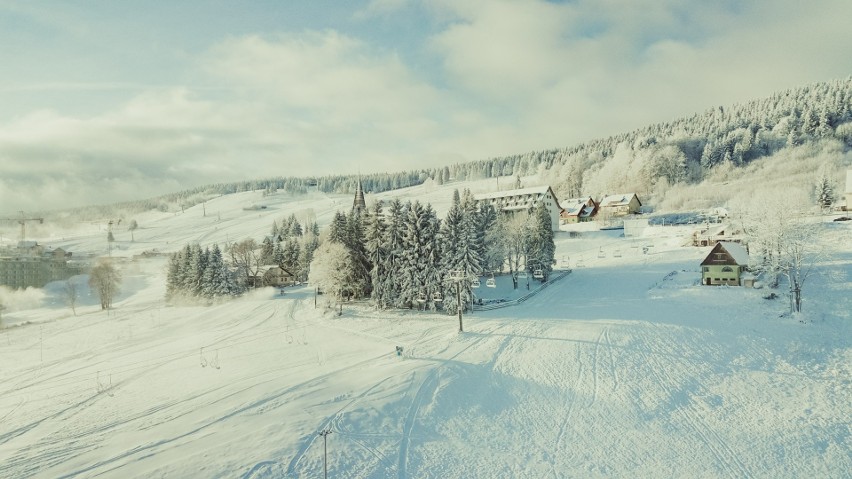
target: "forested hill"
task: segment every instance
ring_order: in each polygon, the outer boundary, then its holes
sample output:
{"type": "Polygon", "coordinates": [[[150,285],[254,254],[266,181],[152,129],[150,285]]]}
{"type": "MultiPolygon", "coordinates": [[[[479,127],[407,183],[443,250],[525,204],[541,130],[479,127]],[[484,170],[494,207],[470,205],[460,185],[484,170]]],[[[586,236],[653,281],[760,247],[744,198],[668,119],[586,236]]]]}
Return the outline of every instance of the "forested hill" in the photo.
{"type": "MultiPolygon", "coordinates": [[[[777,93],[769,97],[727,107],[719,106],[689,117],[652,125],[633,131],[564,148],[538,151],[420,170],[363,175],[361,179],[366,192],[380,192],[421,183],[430,178],[439,183],[451,180],[467,180],[509,175],[525,176],[541,173],[541,182],[550,183],[559,197],[599,196],[604,193],[622,190],[636,191],[647,196],[661,198],[672,185],[698,183],[714,169],[740,167],[761,158],[802,145],[831,143],[836,151],[852,150],[852,76],[845,79],[813,84],[777,93]]],[[[314,187],[323,192],[353,193],[357,179],[352,174],[311,178],[283,177],[210,185],[146,200],[118,205],[91,207],[76,212],[85,216],[101,216],[112,214],[109,210],[138,211],[152,209],[172,209],[190,206],[215,195],[251,190],[285,191],[298,194],[314,187]]]]}
{"type": "Polygon", "coordinates": [[[597,194],[625,187],[650,193],[663,177],[669,185],[685,182],[699,182],[714,167],[738,167],[788,148],[813,142],[838,141],[842,150],[852,149],[852,76],[845,79],[813,84],[777,93],[769,97],[726,107],[716,107],[690,117],[648,126],[634,131],[565,148],[539,151],[455,165],[444,170],[443,174],[456,178],[478,178],[512,174],[524,176],[548,169],[547,175],[559,197],[574,197],[597,194]],[[622,178],[607,168],[623,172],[622,178]]]}

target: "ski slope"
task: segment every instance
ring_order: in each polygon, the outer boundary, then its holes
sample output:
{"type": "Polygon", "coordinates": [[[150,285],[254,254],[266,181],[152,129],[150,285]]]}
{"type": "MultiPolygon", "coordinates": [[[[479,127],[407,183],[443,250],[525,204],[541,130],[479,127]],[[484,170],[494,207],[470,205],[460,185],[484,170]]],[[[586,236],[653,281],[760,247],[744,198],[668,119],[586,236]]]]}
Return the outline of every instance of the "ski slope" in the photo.
{"type": "MultiPolygon", "coordinates": [[[[698,286],[699,264],[707,250],[683,246],[685,230],[655,227],[637,241],[620,238],[617,232],[584,231],[577,237],[557,233],[557,256],[573,269],[520,305],[466,315],[461,335],[456,316],[416,311],[376,311],[365,303],[347,303],[339,317],[309,287],[256,291],[239,300],[211,307],[164,305],[164,258],[129,260],[143,250],[171,251],[190,241],[210,243],[264,235],[274,219],[311,208],[319,222],[351,204],[348,197],[272,198],[266,211],[243,210],[262,199],[258,193],[244,193],[215,199],[180,214],[150,213],[140,220],[135,243],[117,235],[116,255],[125,256],[123,293],[112,312],[100,312],[94,298],[84,298],[75,318],[52,284],[35,307],[23,307],[4,313],[0,345],[0,477],[191,477],[234,478],[323,477],[323,441],[316,432],[328,429],[328,477],[367,478],[750,477],[848,477],[852,466],[852,352],[849,339],[852,304],[852,224],[828,223],[822,239],[832,253],[806,288],[803,316],[789,317],[785,299],[764,300],[767,290],[698,286]]],[[[105,246],[103,231],[68,232],[43,242],[77,251],[96,251],[105,246]]],[[[432,202],[443,216],[454,185],[407,191],[411,198],[432,202]]],[[[498,288],[480,294],[513,299],[527,291],[513,291],[506,278],[498,278],[498,288]]]]}

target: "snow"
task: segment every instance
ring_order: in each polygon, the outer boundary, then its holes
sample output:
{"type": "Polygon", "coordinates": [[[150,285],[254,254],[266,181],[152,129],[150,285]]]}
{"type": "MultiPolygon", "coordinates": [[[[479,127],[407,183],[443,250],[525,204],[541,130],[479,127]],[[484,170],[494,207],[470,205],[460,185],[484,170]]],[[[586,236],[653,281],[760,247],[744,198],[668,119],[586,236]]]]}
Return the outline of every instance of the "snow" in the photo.
{"type": "MultiPolygon", "coordinates": [[[[307,287],[258,290],[236,301],[209,306],[165,306],[165,258],[132,258],[145,250],[173,251],[194,240],[204,245],[266,235],[274,219],[310,211],[326,225],[336,209],[351,209],[350,195],[262,196],[257,192],[219,197],[185,212],[140,214],[135,243],[118,230],[112,253],[123,257],[124,286],[112,312],[102,312],[85,291],[73,316],[55,283],[4,312],[0,343],[0,477],[322,477],[323,443],[317,432],[327,428],[329,477],[383,478],[570,477],[847,477],[852,467],[849,420],[852,415],[852,313],[852,224],[826,223],[822,239],[833,251],[805,290],[804,314],[790,317],[788,301],[763,299],[770,290],[699,286],[703,249],[688,247],[691,230],[677,227],[648,227],[640,238],[623,238],[620,231],[597,231],[592,223],[573,225],[556,234],[556,278],[570,266],[571,272],[542,288],[530,278],[533,295],[520,305],[463,315],[465,333],[458,334],[458,317],[420,311],[377,311],[366,303],[346,303],[340,317],[307,287]],[[243,211],[250,204],[266,204],[265,210],[243,211]]],[[[78,253],[106,251],[106,232],[92,225],[39,242],[78,253]]],[[[415,199],[433,204],[441,217],[449,206],[452,189],[485,185],[452,183],[438,187],[428,185],[369,197],[415,199]]],[[[478,288],[483,298],[514,300],[527,294],[525,283],[516,291],[507,276],[496,276],[498,288],[478,288]]]]}
{"type": "Polygon", "coordinates": [[[720,242],[721,246],[727,251],[738,265],[749,265],[749,255],[745,247],[738,243],[730,242],[720,242]]]}

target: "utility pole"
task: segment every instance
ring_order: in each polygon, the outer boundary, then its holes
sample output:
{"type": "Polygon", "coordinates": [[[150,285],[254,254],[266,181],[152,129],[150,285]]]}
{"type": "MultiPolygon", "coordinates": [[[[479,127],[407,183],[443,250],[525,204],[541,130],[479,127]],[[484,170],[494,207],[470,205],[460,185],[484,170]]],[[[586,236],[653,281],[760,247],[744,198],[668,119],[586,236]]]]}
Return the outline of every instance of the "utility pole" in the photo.
{"type": "Polygon", "coordinates": [[[327,436],[333,432],[329,429],[325,429],[317,433],[323,437],[324,445],[324,455],[323,459],[324,475],[324,479],[327,479],[328,476],[327,471],[327,436]]]}

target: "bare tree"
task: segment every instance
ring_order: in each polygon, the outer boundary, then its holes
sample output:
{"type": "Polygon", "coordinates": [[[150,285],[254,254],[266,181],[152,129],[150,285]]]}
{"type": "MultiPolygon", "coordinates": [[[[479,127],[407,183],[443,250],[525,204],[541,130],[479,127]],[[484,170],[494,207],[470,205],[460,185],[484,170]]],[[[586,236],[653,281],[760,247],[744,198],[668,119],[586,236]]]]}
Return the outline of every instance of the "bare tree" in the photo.
{"type": "Polygon", "coordinates": [[[232,244],[227,247],[227,252],[231,260],[233,266],[242,274],[244,283],[247,287],[252,287],[256,286],[255,281],[263,264],[261,251],[257,243],[254,239],[248,239],[232,244]]]}
{"type": "Polygon", "coordinates": [[[782,277],[787,279],[790,290],[791,312],[801,312],[802,289],[806,281],[813,272],[816,264],[824,255],[818,241],[819,226],[808,214],[809,201],[806,192],[788,188],[783,190],[759,192],[753,196],[751,201],[741,206],[740,216],[743,223],[743,231],[749,236],[750,262],[749,267],[753,272],[766,275],[770,286],[777,287],[782,277]]]}
{"type": "Polygon", "coordinates": [[[325,292],[338,301],[342,312],[342,295],[345,290],[351,289],[350,282],[349,253],[344,246],[335,242],[325,241],[316,251],[310,266],[309,280],[311,284],[325,292]]]}
{"type": "Polygon", "coordinates": [[[89,280],[89,285],[96,293],[100,299],[102,309],[108,309],[112,306],[112,302],[118,292],[121,281],[121,275],[110,259],[102,258],[98,262],[91,270],[89,280]]]}
{"type": "Polygon", "coordinates": [[[510,271],[515,272],[519,271],[520,265],[526,262],[526,253],[530,235],[531,226],[530,215],[524,211],[504,216],[502,220],[505,223],[498,229],[502,232],[504,243],[504,249],[509,265],[510,271]]]}
{"type": "Polygon", "coordinates": [[[73,281],[74,280],[70,278],[64,282],[63,291],[64,296],[74,315],[76,316],[76,305],[79,295],[78,287],[77,283],[73,281]]]}

